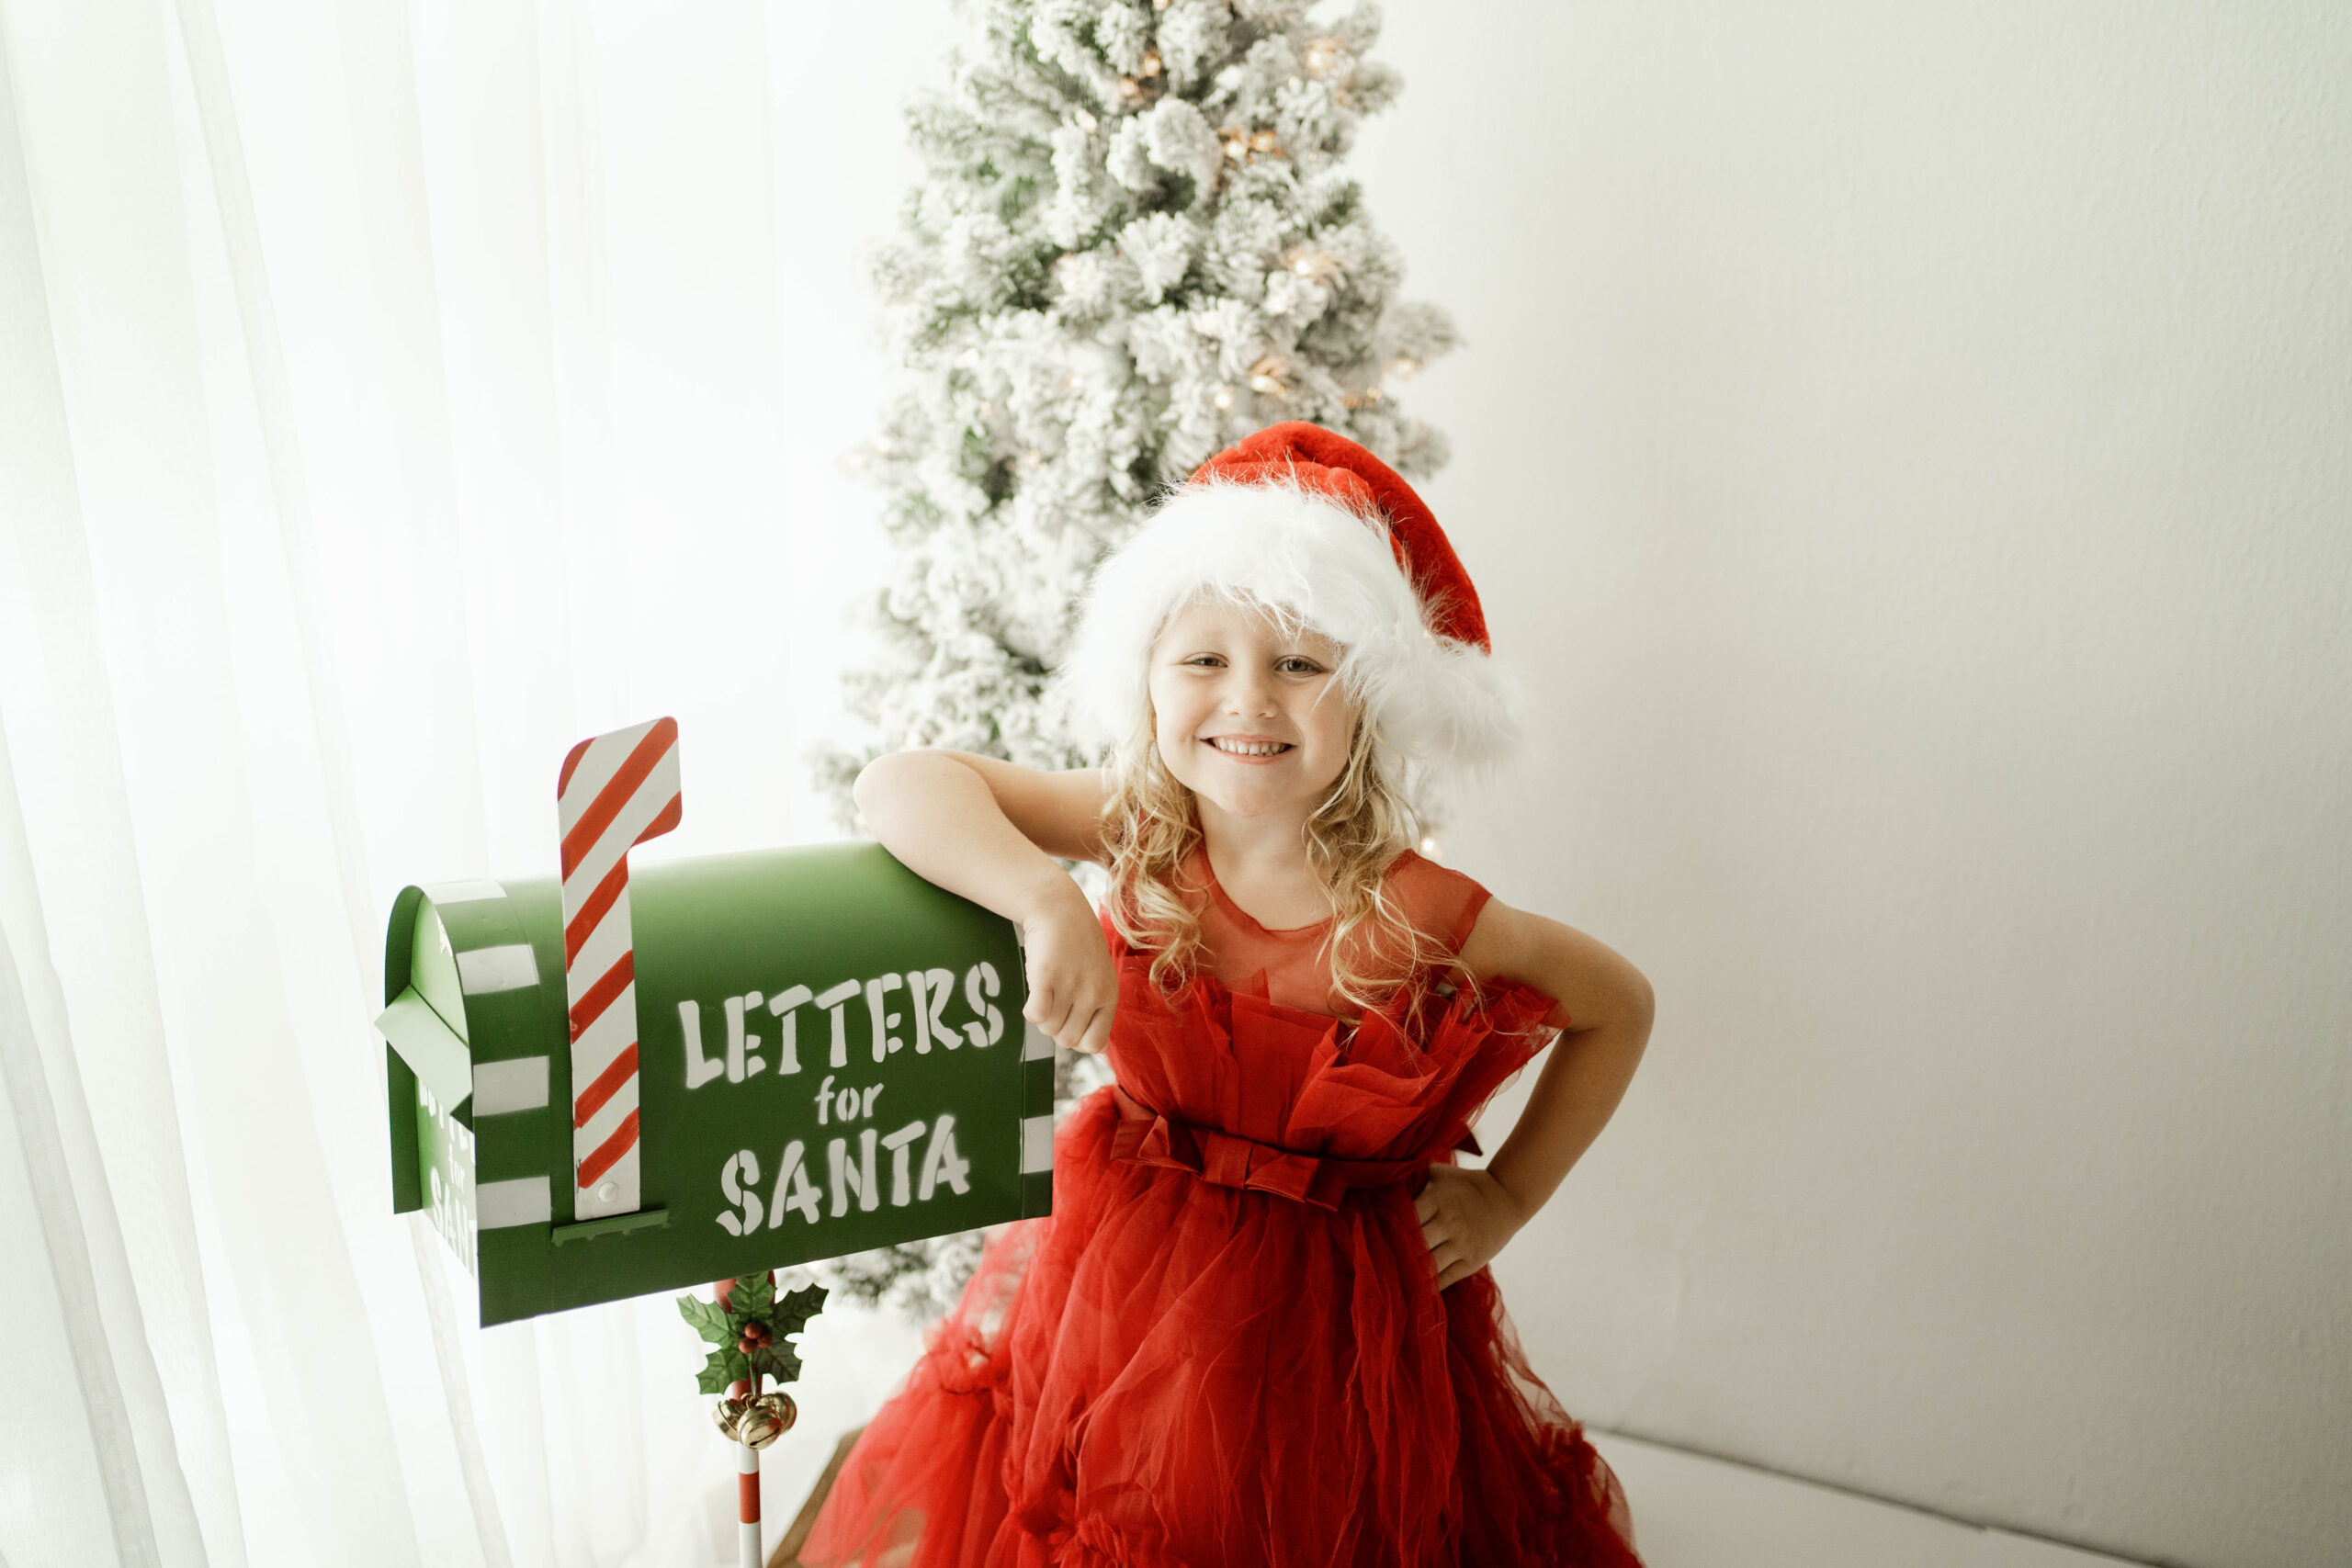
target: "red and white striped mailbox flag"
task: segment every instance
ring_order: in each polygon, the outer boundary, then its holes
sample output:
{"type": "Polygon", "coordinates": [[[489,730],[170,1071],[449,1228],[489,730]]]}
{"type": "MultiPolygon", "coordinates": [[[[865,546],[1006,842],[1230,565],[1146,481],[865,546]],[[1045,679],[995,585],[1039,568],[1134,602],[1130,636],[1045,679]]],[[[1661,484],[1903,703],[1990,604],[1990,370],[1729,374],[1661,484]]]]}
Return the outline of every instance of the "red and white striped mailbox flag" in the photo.
{"type": "Polygon", "coordinates": [[[631,846],[673,830],[682,817],[676,722],[666,717],[582,740],[566,757],[559,782],[562,908],[574,1129],[575,1221],[631,1213],[640,1208],[639,1043],[627,856],[631,846]]]}

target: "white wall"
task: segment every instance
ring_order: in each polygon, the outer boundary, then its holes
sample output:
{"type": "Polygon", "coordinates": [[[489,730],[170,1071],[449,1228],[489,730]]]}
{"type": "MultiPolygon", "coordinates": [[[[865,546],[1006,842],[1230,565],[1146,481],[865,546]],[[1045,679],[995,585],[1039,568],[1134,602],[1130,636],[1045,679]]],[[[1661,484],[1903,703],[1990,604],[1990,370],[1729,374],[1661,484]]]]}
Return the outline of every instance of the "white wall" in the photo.
{"type": "Polygon", "coordinates": [[[2333,5],[1392,5],[1383,53],[1408,73],[1402,107],[1370,129],[1357,163],[1421,295],[1455,310],[1469,344],[1410,389],[1458,454],[1430,491],[1539,694],[1542,761],[1449,837],[1453,861],[1619,946],[1652,976],[1661,1002],[1655,1044],[1617,1121],[1498,1271],[1539,1368],[1583,1418],[1958,1514],[2166,1562],[2249,1568],[2342,1562],[2352,1534],[2352,13],[2333,5]]]}

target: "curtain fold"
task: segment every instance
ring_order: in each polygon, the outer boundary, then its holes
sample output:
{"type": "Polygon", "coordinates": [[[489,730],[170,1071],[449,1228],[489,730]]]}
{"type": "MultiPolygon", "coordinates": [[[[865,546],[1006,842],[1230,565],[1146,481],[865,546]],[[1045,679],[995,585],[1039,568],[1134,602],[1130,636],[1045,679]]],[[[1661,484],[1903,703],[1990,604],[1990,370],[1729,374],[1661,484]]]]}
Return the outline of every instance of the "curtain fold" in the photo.
{"type": "MultiPolygon", "coordinates": [[[[770,17],[751,1],[603,11],[533,0],[311,6],[277,0],[0,0],[0,1562],[653,1565],[729,1561],[734,1480],[692,1385],[699,1351],[665,1296],[481,1331],[463,1269],[421,1219],[390,1214],[378,946],[390,897],[404,882],[550,870],[555,765],[582,734],[670,711],[685,729],[687,824],[665,853],[823,836],[800,756],[835,716],[842,604],[874,560],[833,465],[881,394],[877,370],[793,374],[794,344],[831,339],[855,287],[848,239],[822,288],[782,245],[778,147],[842,111],[820,93],[779,111],[770,17]]],[[[806,1454],[771,1451],[770,1513],[787,1516],[840,1427],[860,1421],[914,1348],[905,1332],[834,1314],[802,1392],[806,1454]]]]}
{"type": "Polygon", "coordinates": [[[37,1222],[38,1238],[11,1226],[6,1316],[0,1337],[16,1362],[6,1438],[11,1504],[0,1526],[0,1550],[17,1561],[170,1562],[242,1558],[236,1504],[183,1156],[169,1083],[119,750],[23,136],[17,51],[0,29],[0,509],[9,549],[0,579],[0,944],[11,994],[0,1012],[0,1057],[22,1190],[0,1209],[37,1222]],[[27,746],[47,760],[26,796],[14,759],[27,746]],[[76,1374],[72,1401],[51,1383],[66,1366],[76,1374]],[[41,898],[42,861],[61,898],[41,898]]]}

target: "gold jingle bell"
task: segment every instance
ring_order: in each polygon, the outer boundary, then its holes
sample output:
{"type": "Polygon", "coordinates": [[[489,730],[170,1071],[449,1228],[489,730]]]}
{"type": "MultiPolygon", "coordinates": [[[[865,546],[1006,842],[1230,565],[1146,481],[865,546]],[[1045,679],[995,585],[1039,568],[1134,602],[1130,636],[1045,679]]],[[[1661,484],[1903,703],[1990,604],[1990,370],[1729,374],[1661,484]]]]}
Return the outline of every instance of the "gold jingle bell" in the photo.
{"type": "Polygon", "coordinates": [[[741,1396],[729,1396],[721,1399],[714,1408],[713,1418],[719,1430],[730,1440],[740,1440],[740,1425],[753,1402],[741,1396]]]}
{"type": "Polygon", "coordinates": [[[797,1422],[797,1405],[788,1394],[777,1392],[759,1395],[741,1416],[736,1433],[739,1440],[757,1450],[770,1446],[797,1422]]]}

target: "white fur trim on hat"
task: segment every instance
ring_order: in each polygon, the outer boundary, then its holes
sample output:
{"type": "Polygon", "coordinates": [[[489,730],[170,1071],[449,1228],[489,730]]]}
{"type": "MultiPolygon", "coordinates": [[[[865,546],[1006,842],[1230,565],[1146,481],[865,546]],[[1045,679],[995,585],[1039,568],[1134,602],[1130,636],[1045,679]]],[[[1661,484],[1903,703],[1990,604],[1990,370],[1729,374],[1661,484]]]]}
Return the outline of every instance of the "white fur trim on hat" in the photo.
{"type": "Polygon", "coordinates": [[[1302,623],[1342,646],[1338,676],[1373,718],[1383,739],[1421,774],[1473,774],[1508,760],[1520,741],[1519,689],[1494,660],[1477,648],[1442,638],[1428,629],[1423,608],[1394,555],[1385,523],[1294,484],[1210,479],[1181,490],[1098,568],[1061,678],[1075,705],[1111,745],[1131,733],[1147,710],[1149,651],[1171,615],[1204,592],[1242,599],[1296,615],[1302,623]]]}

